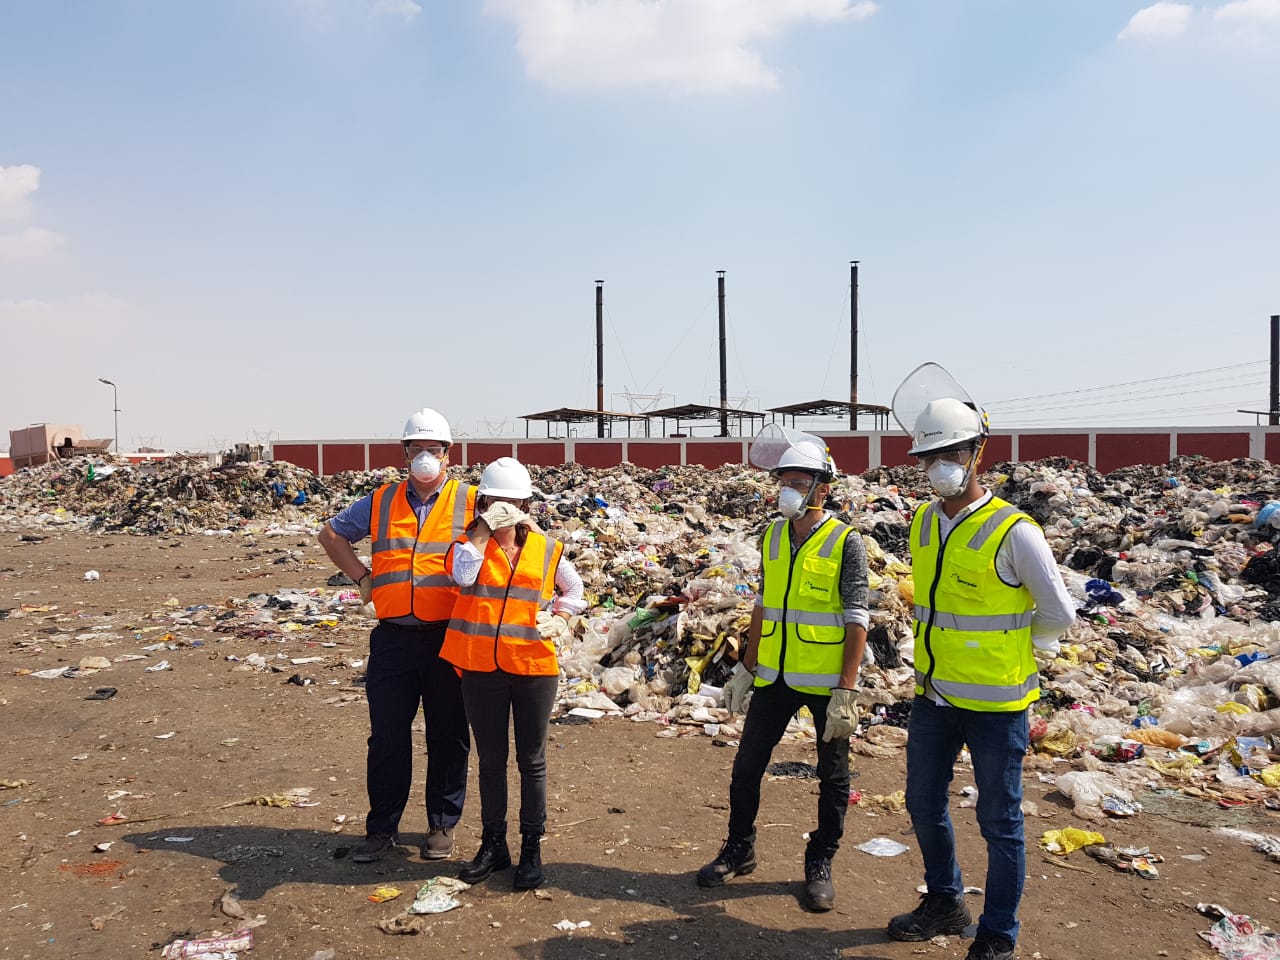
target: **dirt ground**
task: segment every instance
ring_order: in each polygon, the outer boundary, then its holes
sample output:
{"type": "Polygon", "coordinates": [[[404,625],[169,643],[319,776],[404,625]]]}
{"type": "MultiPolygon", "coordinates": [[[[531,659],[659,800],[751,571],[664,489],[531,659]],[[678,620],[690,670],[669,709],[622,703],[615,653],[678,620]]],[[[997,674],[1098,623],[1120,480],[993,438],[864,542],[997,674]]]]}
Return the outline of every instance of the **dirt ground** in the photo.
{"type": "MultiPolygon", "coordinates": [[[[435,875],[455,875],[460,862],[426,863],[417,853],[426,825],[419,784],[403,825],[404,854],[378,864],[356,865],[341,853],[363,834],[366,711],[354,663],[367,655],[367,622],[359,618],[272,638],[216,631],[228,602],[261,592],[322,587],[333,570],[308,536],[156,538],[51,531],[39,543],[0,533],[0,716],[6,729],[0,810],[6,842],[0,850],[0,957],[151,957],[176,937],[230,932],[243,924],[218,908],[231,890],[248,918],[263,916],[250,957],[309,959],[327,949],[337,958],[464,955],[574,960],[591,956],[628,958],[964,957],[966,938],[910,945],[886,939],[887,918],[915,905],[922,874],[907,815],[850,806],[843,849],[835,861],[836,910],[822,916],[805,913],[798,902],[803,836],[816,817],[816,781],[782,778],[765,783],[756,873],[712,892],[694,885],[694,870],[714,855],[724,834],[732,747],[716,747],[708,736],[658,736],[669,728],[617,719],[551,727],[546,891],[513,893],[509,870],[460,895],[462,908],[427,918],[417,937],[383,934],[375,922],[403,914],[417,887],[435,875]],[[141,652],[145,656],[72,678],[38,679],[31,672],[141,652]],[[282,808],[234,803],[308,787],[315,806],[282,808]],[[881,835],[912,847],[905,855],[879,859],[853,847],[881,835]],[[285,654],[279,673],[254,671],[231,659],[285,654]],[[399,900],[373,904],[367,895],[386,884],[405,891],[399,900]],[[108,685],[119,691],[110,700],[85,699],[108,685]],[[555,928],[561,920],[590,923],[570,933],[555,928]],[[178,648],[142,651],[167,637],[178,648]],[[325,661],[294,666],[289,659],[314,656],[325,661]],[[171,670],[145,672],[163,659],[171,670]],[[117,812],[123,823],[98,824],[117,812]],[[288,683],[294,673],[315,684],[288,683]]],[[[1209,829],[1223,823],[1280,833],[1276,816],[1258,808],[1223,809],[1189,798],[1162,798],[1161,813],[1102,825],[1109,841],[1148,846],[1165,858],[1156,881],[1117,872],[1079,853],[1053,861],[1035,845],[1044,830],[1082,825],[1059,795],[1028,771],[1028,872],[1019,955],[1023,958],[1216,957],[1196,933],[1210,926],[1194,905],[1212,901],[1275,926],[1280,919],[1280,868],[1246,845],[1209,829]]],[[[967,883],[982,885],[985,857],[972,809],[958,806],[971,777],[961,770],[953,803],[967,883]]],[[[885,795],[904,786],[905,758],[852,757],[857,791],[885,795]]],[[[480,840],[473,763],[471,799],[458,834],[458,855],[471,857],[480,840]]],[[[774,760],[814,760],[811,747],[783,742],[774,760]]]]}

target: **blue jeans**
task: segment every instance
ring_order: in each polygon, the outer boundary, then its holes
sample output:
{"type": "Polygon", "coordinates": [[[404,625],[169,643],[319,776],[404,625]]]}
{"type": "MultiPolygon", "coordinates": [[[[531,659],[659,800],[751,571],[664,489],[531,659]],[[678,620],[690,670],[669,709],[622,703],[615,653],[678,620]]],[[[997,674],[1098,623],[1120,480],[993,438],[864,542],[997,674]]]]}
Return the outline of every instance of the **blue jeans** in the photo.
{"type": "Polygon", "coordinates": [[[961,746],[968,744],[978,791],[977,817],[988,851],[985,903],[978,925],[979,933],[997,934],[1016,942],[1019,930],[1017,911],[1025,879],[1025,842],[1022,810],[1022,764],[1029,740],[1028,712],[982,712],[941,705],[919,695],[913,702],[908,729],[906,802],[924,863],[928,891],[962,898],[964,886],[955,851],[955,835],[948,807],[949,787],[961,746]]]}

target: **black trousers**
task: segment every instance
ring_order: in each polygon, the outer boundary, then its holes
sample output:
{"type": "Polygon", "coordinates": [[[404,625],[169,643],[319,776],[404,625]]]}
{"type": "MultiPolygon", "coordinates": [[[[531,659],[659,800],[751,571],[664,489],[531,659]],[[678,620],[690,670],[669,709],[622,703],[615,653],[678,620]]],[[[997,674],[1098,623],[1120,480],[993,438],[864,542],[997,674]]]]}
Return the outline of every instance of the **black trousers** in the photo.
{"type": "Polygon", "coordinates": [[[519,821],[521,833],[540,836],[544,833],[546,816],[546,747],[550,717],[559,681],[558,676],[523,676],[496,670],[492,672],[463,671],[462,692],[477,751],[482,825],[485,833],[506,834],[508,801],[507,768],[511,730],[513,726],[521,790],[519,821]]]}
{"type": "Polygon", "coordinates": [[[427,754],[426,803],[429,827],[454,826],[460,819],[465,799],[470,742],[459,678],[453,666],[439,657],[446,627],[443,622],[423,630],[382,623],[372,630],[366,684],[371,730],[368,741],[367,784],[370,808],[366,824],[366,832],[396,834],[409,797],[413,775],[413,748],[411,727],[421,703],[425,714],[427,754]]]}
{"type": "Polygon", "coordinates": [[[730,796],[729,838],[755,841],[755,822],[759,809],[761,784],[774,748],[785,732],[788,723],[801,706],[807,706],[814,717],[817,738],[819,789],[817,829],[811,831],[806,856],[831,858],[838,849],[849,801],[849,743],[847,738],[823,742],[829,696],[798,692],[780,682],[754,688],[732,772],[730,796]]]}

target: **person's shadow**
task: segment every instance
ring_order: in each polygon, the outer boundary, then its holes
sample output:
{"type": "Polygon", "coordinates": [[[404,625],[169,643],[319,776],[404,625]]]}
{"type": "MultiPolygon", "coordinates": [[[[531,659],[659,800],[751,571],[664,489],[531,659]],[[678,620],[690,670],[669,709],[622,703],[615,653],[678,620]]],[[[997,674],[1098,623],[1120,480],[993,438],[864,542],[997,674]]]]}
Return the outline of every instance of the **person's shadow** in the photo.
{"type": "Polygon", "coordinates": [[[340,886],[368,882],[380,884],[419,884],[436,875],[455,876],[460,865],[457,860],[428,862],[419,857],[417,843],[403,843],[400,849],[373,863],[353,863],[349,850],[363,838],[359,835],[341,835],[310,829],[275,828],[256,825],[223,825],[177,826],[154,832],[128,834],[120,839],[140,849],[181,853],[220,862],[219,876],[233,887],[238,900],[258,899],[278,885],[289,883],[313,883],[340,886]]]}
{"type": "MultiPolygon", "coordinates": [[[[644,903],[670,911],[675,916],[625,923],[610,937],[589,929],[518,947],[520,956],[545,960],[575,960],[616,948],[622,941],[642,948],[638,956],[722,958],[729,949],[737,960],[803,955],[828,956],[856,947],[871,950],[847,955],[886,960],[874,947],[888,942],[882,924],[854,929],[841,926],[839,915],[806,915],[800,906],[801,883],[742,879],[711,890],[697,887],[690,872],[646,872],[588,863],[555,861],[547,864],[547,890],[589,900],[615,901],[621,904],[644,903]],[[729,915],[725,902],[752,898],[773,898],[779,905],[777,925],[761,926],[729,915]]],[[[415,846],[406,845],[375,863],[353,864],[348,850],[361,838],[308,829],[283,829],[254,825],[169,826],[161,831],[129,834],[120,839],[142,850],[175,852],[220,862],[219,875],[242,901],[259,899],[279,884],[312,883],[346,887],[354,882],[414,886],[434,876],[457,876],[462,860],[433,862],[420,860],[415,846]]],[[[510,872],[505,871],[466,894],[480,898],[509,894],[510,872]]]]}

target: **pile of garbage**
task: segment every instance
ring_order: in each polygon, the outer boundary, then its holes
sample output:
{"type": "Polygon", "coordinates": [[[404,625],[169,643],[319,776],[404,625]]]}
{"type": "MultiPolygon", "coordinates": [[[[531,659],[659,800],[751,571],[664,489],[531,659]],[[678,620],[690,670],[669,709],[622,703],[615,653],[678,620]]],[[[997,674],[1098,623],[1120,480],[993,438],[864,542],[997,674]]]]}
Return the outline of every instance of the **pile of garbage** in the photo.
{"type": "MultiPolygon", "coordinates": [[[[1080,613],[1047,677],[1033,737],[1044,755],[1142,764],[1185,785],[1190,767],[1214,764],[1214,790],[1253,798],[1280,785],[1272,764],[1280,715],[1280,471],[1266,461],[1179,459],[1161,467],[1128,467],[1105,476],[1081,463],[1061,458],[997,466],[984,476],[984,484],[1040,522],[1080,613]]],[[[565,709],[659,721],[676,734],[735,735],[740,721],[721,707],[720,694],[745,635],[759,580],[758,537],[773,514],[774,485],[765,474],[745,466],[593,469],[571,465],[531,468],[537,493],[531,512],[543,528],[563,541],[586,586],[589,610],[570,621],[561,639],[565,709]]],[[[20,471],[0,482],[0,530],[63,526],[141,534],[208,533],[249,536],[279,532],[307,533],[356,498],[403,474],[391,469],[323,477],[287,463],[240,463],[219,467],[177,460],[135,467],[121,461],[80,459],[20,471]]],[[[914,598],[907,544],[909,517],[929,495],[919,469],[901,466],[838,479],[827,507],[863,535],[870,564],[873,665],[864,668],[862,698],[869,730],[904,726],[912,694],[911,623],[914,598]]],[[[340,617],[361,617],[349,601],[340,617]]],[[[474,483],[480,468],[457,472],[474,483]]]]}

